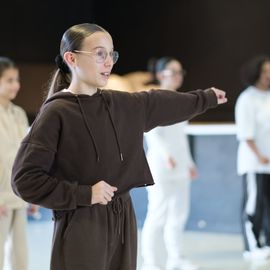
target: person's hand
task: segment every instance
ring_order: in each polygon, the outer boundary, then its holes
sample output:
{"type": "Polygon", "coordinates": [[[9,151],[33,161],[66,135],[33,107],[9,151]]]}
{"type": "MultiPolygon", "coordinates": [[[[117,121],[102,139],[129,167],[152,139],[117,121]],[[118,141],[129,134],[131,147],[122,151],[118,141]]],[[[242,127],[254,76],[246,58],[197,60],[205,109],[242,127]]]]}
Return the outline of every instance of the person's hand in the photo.
{"type": "Polygon", "coordinates": [[[0,207],[0,220],[2,217],[6,217],[7,215],[7,210],[6,206],[2,205],[0,207]]]}
{"type": "Polygon", "coordinates": [[[175,168],[176,166],[176,164],[174,160],[171,156],[168,156],[166,159],[166,164],[167,168],[171,170],[175,168]]]}
{"type": "Polygon", "coordinates": [[[259,155],[258,158],[260,163],[264,165],[268,164],[269,163],[269,159],[266,157],[262,155],[259,155]]]}
{"type": "Polygon", "coordinates": [[[32,218],[36,220],[40,220],[42,217],[41,213],[39,211],[40,206],[32,204],[30,206],[29,204],[28,211],[28,215],[32,217],[32,218]]]}
{"type": "Polygon", "coordinates": [[[222,90],[218,89],[214,87],[209,88],[214,91],[216,95],[217,99],[217,103],[220,104],[222,104],[227,102],[226,94],[227,93],[222,90]]]}
{"type": "Polygon", "coordinates": [[[28,209],[28,213],[31,215],[32,215],[38,212],[40,207],[37,205],[31,204],[28,209]]]}
{"type": "Polygon", "coordinates": [[[92,186],[92,198],[91,203],[94,204],[101,204],[106,205],[111,201],[113,196],[114,196],[114,192],[118,191],[117,190],[117,188],[113,186],[110,185],[104,181],[99,181],[99,182],[92,186]]]}
{"type": "Polygon", "coordinates": [[[189,170],[190,176],[192,180],[195,180],[198,176],[197,168],[194,166],[192,167],[190,167],[189,170]]]}

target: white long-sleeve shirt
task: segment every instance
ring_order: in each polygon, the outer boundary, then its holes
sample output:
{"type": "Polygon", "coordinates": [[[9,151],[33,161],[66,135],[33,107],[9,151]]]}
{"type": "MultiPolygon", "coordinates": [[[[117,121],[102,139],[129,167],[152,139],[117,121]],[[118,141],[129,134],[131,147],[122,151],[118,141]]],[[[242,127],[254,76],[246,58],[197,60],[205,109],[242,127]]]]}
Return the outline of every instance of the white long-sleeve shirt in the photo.
{"type": "Polygon", "coordinates": [[[156,128],[145,134],[148,149],[147,154],[147,159],[152,173],[155,181],[180,180],[184,178],[190,178],[190,169],[194,164],[191,155],[187,136],[185,132],[185,128],[188,122],[183,122],[169,126],[156,128]],[[175,161],[176,167],[172,169],[168,169],[166,159],[169,156],[175,161]]]}
{"type": "Polygon", "coordinates": [[[237,100],[235,111],[235,116],[237,131],[237,137],[239,141],[237,168],[240,175],[250,172],[265,173],[270,173],[270,164],[262,165],[254,153],[247,144],[246,141],[250,139],[254,141],[261,154],[262,154],[270,160],[270,90],[262,91],[252,86],[250,86],[240,94],[237,100]]]}
{"type": "Polygon", "coordinates": [[[26,203],[21,199],[14,194],[11,187],[11,173],[14,160],[20,144],[22,139],[26,135],[28,127],[28,121],[25,113],[23,109],[17,106],[12,103],[11,102],[7,108],[5,108],[0,104],[0,205],[4,205],[11,209],[15,209],[25,207],[26,203]]]}

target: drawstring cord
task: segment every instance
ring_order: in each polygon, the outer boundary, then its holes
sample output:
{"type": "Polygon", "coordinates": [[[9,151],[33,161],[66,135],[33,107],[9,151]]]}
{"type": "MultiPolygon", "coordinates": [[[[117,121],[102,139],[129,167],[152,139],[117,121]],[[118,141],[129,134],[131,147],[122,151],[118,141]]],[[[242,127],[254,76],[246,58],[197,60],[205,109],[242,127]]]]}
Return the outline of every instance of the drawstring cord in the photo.
{"type": "MultiPolygon", "coordinates": [[[[99,93],[102,97],[109,115],[110,120],[112,125],[116,140],[118,148],[120,159],[121,162],[125,161],[124,160],[119,140],[119,137],[114,123],[108,103],[102,92],[102,90],[101,89],[99,93]]],[[[97,162],[99,162],[100,161],[99,150],[97,145],[90,127],[89,128],[88,122],[87,122],[85,113],[82,106],[81,101],[77,95],[76,94],[76,98],[78,102],[83,118],[85,124],[93,142],[96,154],[97,162]]]]}
{"type": "Polygon", "coordinates": [[[124,226],[125,218],[124,203],[122,198],[118,196],[117,197],[113,199],[112,204],[112,208],[114,215],[115,213],[117,217],[115,231],[119,234],[117,235],[121,235],[121,241],[123,245],[124,243],[124,226]]]}
{"type": "Polygon", "coordinates": [[[78,102],[83,118],[84,122],[91,137],[93,142],[96,154],[97,162],[101,161],[100,160],[98,148],[93,135],[91,130],[86,119],[85,113],[82,106],[81,102],[78,96],[76,96],[78,102]]]}
{"type": "Polygon", "coordinates": [[[104,95],[103,94],[102,90],[101,89],[100,94],[102,97],[106,106],[107,112],[108,110],[110,120],[112,124],[114,132],[116,139],[119,152],[119,154],[121,162],[125,161],[124,160],[123,154],[122,153],[120,144],[119,139],[119,137],[113,120],[109,106],[107,101],[104,95]]]}

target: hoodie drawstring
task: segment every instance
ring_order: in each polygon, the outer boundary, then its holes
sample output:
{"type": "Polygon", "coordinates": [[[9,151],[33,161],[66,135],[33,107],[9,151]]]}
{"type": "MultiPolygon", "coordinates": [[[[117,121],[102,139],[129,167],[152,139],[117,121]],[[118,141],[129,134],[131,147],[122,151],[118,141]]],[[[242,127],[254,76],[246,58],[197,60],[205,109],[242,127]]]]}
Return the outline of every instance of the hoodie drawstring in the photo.
{"type": "Polygon", "coordinates": [[[124,227],[125,219],[125,209],[123,198],[120,196],[118,196],[112,200],[112,206],[113,212],[116,216],[116,228],[115,226],[116,233],[120,236],[121,234],[121,243],[124,244],[124,231],[125,225],[124,227]]]}
{"type": "MultiPolygon", "coordinates": [[[[109,115],[110,120],[113,128],[116,140],[120,158],[120,161],[123,162],[124,160],[124,159],[121,148],[118,134],[114,123],[108,103],[102,92],[102,90],[100,90],[99,94],[101,95],[104,102],[109,115]]],[[[83,119],[88,131],[93,142],[96,154],[97,160],[98,163],[100,160],[99,150],[96,142],[90,127],[87,121],[87,118],[84,111],[80,98],[76,95],[77,100],[83,117],[83,119]]]]}
{"type": "Polygon", "coordinates": [[[80,100],[78,96],[76,96],[78,102],[83,118],[85,124],[89,133],[91,138],[92,138],[92,142],[93,142],[96,154],[97,162],[101,161],[100,160],[99,152],[97,144],[92,133],[91,128],[90,128],[86,119],[86,117],[85,113],[83,109],[83,107],[80,100]]]}
{"type": "Polygon", "coordinates": [[[120,159],[121,162],[125,161],[124,160],[124,159],[121,148],[118,134],[113,120],[109,106],[107,101],[104,95],[103,96],[103,92],[101,89],[100,94],[102,97],[106,106],[107,112],[108,110],[110,120],[112,124],[116,140],[118,148],[120,159]]]}

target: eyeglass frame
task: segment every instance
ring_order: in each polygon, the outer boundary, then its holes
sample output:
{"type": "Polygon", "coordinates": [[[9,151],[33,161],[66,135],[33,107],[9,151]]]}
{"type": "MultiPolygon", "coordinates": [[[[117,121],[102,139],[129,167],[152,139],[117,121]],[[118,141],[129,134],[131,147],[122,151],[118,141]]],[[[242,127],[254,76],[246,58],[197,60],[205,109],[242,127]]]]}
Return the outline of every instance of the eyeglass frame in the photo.
{"type": "MultiPolygon", "coordinates": [[[[102,62],[100,62],[96,60],[97,63],[104,63],[106,60],[108,56],[109,55],[113,61],[113,65],[114,64],[118,61],[119,57],[119,52],[114,50],[114,51],[108,53],[107,50],[104,49],[105,52],[106,50],[106,56],[102,62]],[[116,53],[116,60],[114,60],[113,55],[111,54],[116,53]]],[[[82,53],[89,54],[96,53],[92,51],[76,50],[72,50],[72,52],[77,53],[82,53]]]]}

